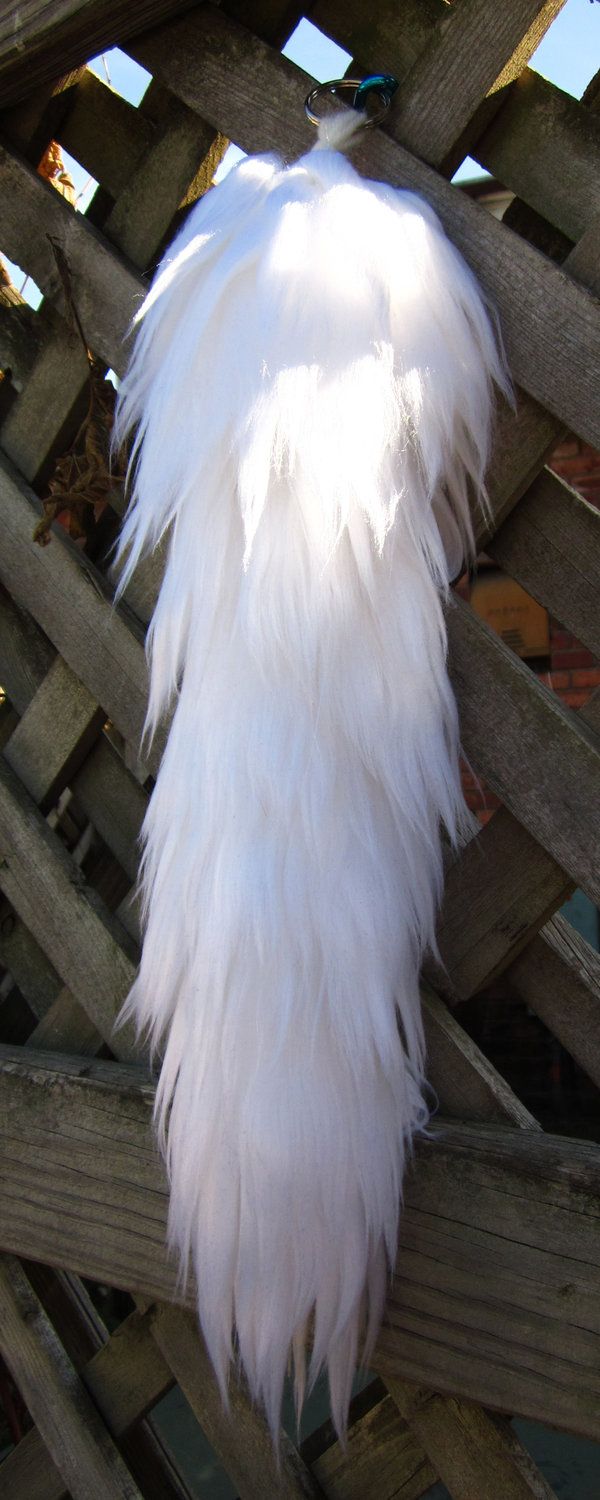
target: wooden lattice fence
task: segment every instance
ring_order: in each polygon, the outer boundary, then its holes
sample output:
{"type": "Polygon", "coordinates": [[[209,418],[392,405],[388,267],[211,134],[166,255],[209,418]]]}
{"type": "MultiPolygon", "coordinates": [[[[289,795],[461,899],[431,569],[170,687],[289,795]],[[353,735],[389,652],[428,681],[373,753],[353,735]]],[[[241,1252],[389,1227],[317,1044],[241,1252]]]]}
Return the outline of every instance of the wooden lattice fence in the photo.
{"type": "Polygon", "coordinates": [[[154,1427],[152,1408],[176,1380],[241,1496],[417,1498],[440,1476],[454,1500],[516,1500],[553,1494],[507,1421],[516,1413],[599,1439],[600,1154],[594,1145],[546,1134],[462,1028],[446,1002],[472,996],[501,972],[598,1085],[600,1081],[600,967],[596,954],[555,913],[576,884],[598,901],[600,697],[575,715],[460,600],[448,613],[452,668],[467,756],[504,805],[450,869],[440,932],[444,966],[423,979],[431,1077],[445,1119],[419,1149],[407,1190],[398,1267],[374,1364],[379,1380],[357,1401],[346,1454],[325,1428],[300,1451],[285,1437],[278,1471],[264,1423],[241,1389],[232,1391],[232,1421],[223,1412],[191,1312],[173,1302],[175,1278],[164,1249],[166,1189],[149,1130],[152,1087],[132,1034],[112,1025],[134,973],[139,932],[128,892],[136,877],[137,839],[161,746],[143,766],[138,759],[147,685],[143,638],[160,577],[160,558],[139,571],[117,612],[101,568],[58,527],[45,548],[32,540],[55,461],[69,450],[89,400],[89,366],[72,308],[100,367],[123,371],[125,333],[151,267],[183,208],[207,188],[230,139],[247,151],[277,148],[293,157],[310,139],[302,108],[309,80],[278,51],[302,14],[346,48],[358,69],[394,71],[402,85],[384,128],[372,132],[357,155],[359,169],[426,196],[496,305],[519,396],[517,412],[501,411],[490,478],[493,522],[481,542],[493,558],[600,657],[598,514],[543,465],[565,427],[600,449],[599,88],[578,104],[526,67],[562,0],[385,0],[200,4],[75,2],[7,7],[0,21],[0,250],[30,273],[45,295],[37,314],[0,288],[0,581],[0,680],[5,691],[0,776],[0,961],[5,969],[0,1057],[0,1349],[34,1422],[0,1467],[1,1497],[185,1497],[190,1491],[154,1427]],[[80,215],[35,169],[54,138],[101,184],[87,216],[80,215]],[[134,109],[85,68],[86,58],[117,42],[154,78],[141,107],[134,109]],[[496,221],[447,180],[468,151],[517,195],[504,223],[496,221]],[[130,1291],[135,1307],[110,1337],[80,1277],[130,1291]]]}

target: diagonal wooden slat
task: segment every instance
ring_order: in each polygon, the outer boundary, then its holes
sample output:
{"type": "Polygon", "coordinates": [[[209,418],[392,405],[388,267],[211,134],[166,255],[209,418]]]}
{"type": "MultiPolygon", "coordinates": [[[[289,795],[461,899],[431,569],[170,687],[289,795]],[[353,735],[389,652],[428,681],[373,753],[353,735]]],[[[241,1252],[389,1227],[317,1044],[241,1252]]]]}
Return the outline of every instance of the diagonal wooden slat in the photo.
{"type": "Polygon", "coordinates": [[[600,211],[600,123],[590,110],[531,69],[525,69],[509,90],[492,123],[470,148],[475,159],[494,176],[573,241],[577,241],[600,211]]]}
{"type": "Polygon", "coordinates": [[[3,7],[0,23],[0,86],[4,105],[10,104],[90,57],[116,44],[122,39],[188,7],[190,0],[139,0],[133,12],[126,0],[66,0],[60,4],[46,0],[31,0],[26,8],[12,0],[3,7]]]}
{"type": "Polygon", "coordinates": [[[427,1078],[442,1112],[452,1118],[492,1121],[509,1121],[520,1128],[539,1129],[537,1122],[499,1073],[467,1035],[444,1003],[426,983],[421,990],[422,1005],[427,1049],[427,1078]]]}
{"type": "Polygon", "coordinates": [[[500,89],[518,75],[562,7],[564,0],[511,0],[499,9],[494,0],[463,0],[462,4],[454,8],[417,60],[404,85],[392,111],[391,128],[393,135],[417,155],[434,165],[441,165],[485,96],[500,89]]]}
{"type": "Polygon", "coordinates": [[[240,1385],[232,1385],[230,1392],[230,1412],[225,1410],[205,1351],[198,1338],[195,1319],[181,1309],[160,1304],[152,1311],[152,1328],[154,1337],[177,1381],[187,1398],[212,1446],[218,1451],[230,1477],[245,1500],[261,1500],[265,1493],[277,1500],[299,1500],[300,1495],[315,1500],[324,1493],[317,1480],[310,1472],[285,1434],[281,1438],[282,1449],[280,1459],[275,1454],[267,1426],[240,1385]]]}
{"type": "MultiPolygon", "coordinates": [[[[130,1315],[111,1338],[104,1334],[106,1340],[79,1370],[80,1377],[114,1440],[121,1442],[127,1431],[172,1385],[173,1377],[151,1334],[148,1317],[136,1311],[130,1315]]],[[[61,1473],[50,1461],[38,1429],[33,1427],[4,1460],[0,1472],[0,1495],[20,1500],[39,1495],[44,1500],[64,1500],[65,1486],[61,1473]]]]}
{"type": "Polygon", "coordinates": [[[96,1500],[99,1494],[109,1500],[144,1500],[106,1430],[93,1403],[61,1346],[52,1327],[23,1271],[11,1257],[2,1256],[0,1263],[0,1347],[53,1459],[64,1478],[74,1500],[96,1500]]]}
{"type": "Polygon", "coordinates": [[[25,712],[4,749],[5,758],[16,770],[38,804],[48,808],[73,776],[79,764],[83,761],[101,729],[104,715],[93,697],[71,672],[61,658],[57,656],[35,697],[35,708],[31,705],[25,712]]]}
{"type": "Polygon", "coordinates": [[[355,1419],[351,1404],[351,1424],[346,1445],[331,1440],[331,1423],[324,1443],[315,1454],[316,1442],[322,1437],[320,1432],[303,1443],[303,1451],[326,1494],[332,1500],[365,1500],[376,1496],[378,1500],[417,1500],[427,1493],[437,1476],[433,1467],[389,1396],[385,1395],[355,1419]]]}
{"type": "Polygon", "coordinates": [[[135,1058],[138,1054],[134,1028],[128,1021],[115,1032],[116,1017],[133,981],[136,966],[126,951],[132,947],[119,923],[105,909],[96,892],[86,886],[79,869],[47,825],[9,766],[0,763],[0,887],[40,942],[66,984],[87,1011],[109,1046],[122,1057],[135,1058]]]}
{"type": "Polygon", "coordinates": [[[563,917],[556,915],[508,969],[507,978],[527,1003],[592,1079],[600,1086],[600,957],[563,917]]]}
{"type": "Polygon", "coordinates": [[[598,606],[600,587],[600,513],[560,479],[546,468],[533,483],[507,520],[486,544],[487,551],[510,576],[515,578],[594,654],[600,657],[600,613],[598,606]]]}
{"type": "MultiPolygon", "coordinates": [[[[600,1383],[597,1376],[599,1263],[597,1227],[600,1181],[597,1149],[591,1145],[500,1126],[465,1126],[447,1121],[419,1144],[406,1191],[398,1269],[373,1367],[385,1376],[394,1374],[505,1410],[514,1410],[594,1436],[600,1431],[600,1383]]],[[[139,1070],[119,1065],[35,1055],[4,1047],[0,1088],[1,1174],[4,1209],[3,1237],[8,1248],[20,1250],[26,1238],[31,1255],[163,1301],[173,1298],[176,1270],[168,1264],[164,1242],[166,1191],[149,1130],[152,1089],[138,1084],[139,1070]]]]}
{"type": "MultiPolygon", "coordinates": [[[[501,808],[447,871],[444,898],[439,929],[440,948],[456,996],[467,998],[506,967],[526,945],[544,923],[572,892],[572,883],[567,880],[565,872],[506,808],[501,808]]],[[[596,737],[600,732],[600,693],[596,692],[585,707],[579,711],[579,717],[595,731],[596,737]]]]}
{"type": "Polygon", "coordinates": [[[89,346],[110,366],[122,374],[127,356],[123,338],[144,295],[144,284],[134,269],[85,218],[70,205],[22,159],[0,146],[0,165],[2,213],[2,249],[20,264],[23,257],[22,223],[29,222],[33,230],[27,250],[28,270],[42,290],[62,309],[64,305],[60,275],[51,242],[59,244],[68,264],[74,298],[89,346]]]}
{"type": "Polygon", "coordinates": [[[462,744],[469,759],[507,806],[594,900],[600,900],[600,875],[597,862],[598,833],[594,790],[600,769],[600,742],[581,717],[572,713],[462,600],[457,599],[447,613],[450,676],[458,702],[462,744]],[[561,776],[561,796],[555,800],[550,789],[561,776]],[[534,764],[539,753],[539,768],[534,764]]]}
{"type": "Polygon", "coordinates": [[[556,1500],[555,1492],[537,1468],[507,1422],[489,1415],[474,1405],[418,1389],[397,1377],[387,1380],[390,1393],[398,1409],[409,1423],[416,1438],[422,1442],[454,1500],[556,1500]]]}
{"type": "MultiPolygon", "coordinates": [[[[3,503],[3,543],[0,555],[1,577],[11,580],[9,586],[15,600],[31,612],[71,668],[82,681],[128,740],[139,746],[145,717],[148,681],[142,633],[132,617],[111,608],[110,591],[104,579],[83,557],[55,534],[51,546],[42,548],[32,543],[32,532],[41,512],[33,496],[13,469],[0,462],[3,503]]],[[[157,745],[157,759],[149,758],[151,767],[156,765],[161,749],[157,745]]]]}

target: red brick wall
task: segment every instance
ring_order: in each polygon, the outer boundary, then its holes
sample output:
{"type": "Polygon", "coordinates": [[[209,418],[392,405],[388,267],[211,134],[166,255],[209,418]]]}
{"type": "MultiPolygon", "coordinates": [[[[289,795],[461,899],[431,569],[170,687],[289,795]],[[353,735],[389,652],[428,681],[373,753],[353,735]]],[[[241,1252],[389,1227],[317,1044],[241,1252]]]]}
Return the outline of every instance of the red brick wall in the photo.
{"type": "Polygon", "coordinates": [[[551,468],[590,502],[600,509],[600,454],[580,439],[570,435],[556,446],[548,463],[551,468]]]}

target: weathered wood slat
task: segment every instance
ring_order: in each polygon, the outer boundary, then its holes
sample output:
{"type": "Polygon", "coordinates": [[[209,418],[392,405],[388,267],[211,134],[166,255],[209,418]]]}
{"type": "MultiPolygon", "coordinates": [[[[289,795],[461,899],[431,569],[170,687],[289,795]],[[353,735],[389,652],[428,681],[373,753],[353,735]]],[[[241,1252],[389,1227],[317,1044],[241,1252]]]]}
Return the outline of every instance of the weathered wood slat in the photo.
{"type": "Polygon", "coordinates": [[[95,699],[58,656],[4,748],[4,756],[39,806],[49,807],[85,758],[101,728],[104,716],[95,699]]]}
{"type": "Polygon", "coordinates": [[[144,284],[133,269],[89,222],[70,205],[22,159],[0,144],[0,170],[3,248],[10,258],[25,266],[42,290],[62,309],[63,305],[62,283],[52,247],[53,240],[59,244],[68,264],[74,300],[89,346],[110,366],[122,374],[126,359],[124,337],[144,293],[144,284]],[[23,224],[30,224],[30,231],[24,235],[23,224]]]}
{"type": "Polygon", "coordinates": [[[0,20],[0,88],[4,104],[9,105],[103,50],[163,19],[187,8],[190,0],[138,0],[133,11],[127,0],[50,0],[30,0],[26,8],[11,0],[4,6],[0,20]]]}
{"type": "Polygon", "coordinates": [[[137,879],[140,849],[139,840],[142,823],[148,804],[148,794],[126,767],[106,738],[101,737],[70,782],[79,804],[132,881],[137,879]]]}
{"type": "Polygon", "coordinates": [[[25,925],[4,899],[0,907],[0,965],[10,973],[34,1015],[41,1019],[52,1005],[60,989],[60,979],[56,971],[25,925]]]}
{"type": "Polygon", "coordinates": [[[147,116],[158,114],[154,137],[129,180],[124,186],[104,228],[106,235],[138,268],[144,269],[153,263],[174,216],[181,203],[193,201],[209,188],[214,174],[228,144],[227,140],[177,98],[170,96],[163,98],[163,110],[153,110],[152,101],[160,86],[153,84],[142,107],[147,116]]]}
{"type": "Polygon", "coordinates": [[[36,357],[38,344],[39,321],[33,309],[12,288],[11,295],[15,300],[9,302],[0,297],[0,368],[5,372],[10,371],[10,383],[13,390],[19,392],[24,388],[36,357]]]}
{"type": "Polygon", "coordinates": [[[27,1039],[27,1045],[36,1049],[54,1052],[68,1049],[81,1056],[85,1055],[94,1056],[99,1052],[104,1044],[104,1039],[93,1020],[67,988],[62,987],[52,1004],[27,1039]]]}
{"type": "Polygon", "coordinates": [[[109,1337],[107,1328],[81,1280],[67,1271],[56,1271],[38,1262],[28,1260],[26,1271],[27,1276],[69,1357],[79,1373],[99,1349],[105,1345],[109,1337]]]}
{"type": "MultiPolygon", "coordinates": [[[[173,1377],[150,1332],[148,1316],[133,1312],[81,1370],[81,1379],[113,1438],[118,1439],[172,1386],[173,1377]]],[[[37,1428],[33,1428],[7,1457],[0,1468],[0,1497],[10,1500],[65,1500],[65,1485],[61,1473],[51,1461],[37,1428]]]]}
{"type": "Polygon", "coordinates": [[[195,1318],[183,1310],[160,1304],[152,1311],[152,1331],[157,1344],[197,1417],[206,1436],[219,1455],[242,1500],[262,1500],[266,1493],[275,1500],[315,1500],[324,1493],[286,1435],[281,1435],[281,1464],[277,1460],[265,1417],[252,1404],[244,1388],[234,1383],[230,1387],[230,1413],[225,1411],[208,1356],[199,1337],[195,1318]]]}
{"type": "Polygon", "coordinates": [[[546,468],[533,483],[509,517],[486,545],[489,553],[510,576],[515,578],[595,655],[600,656],[600,513],[546,468]]]}
{"type": "Polygon", "coordinates": [[[436,1464],[439,1475],[455,1500],[534,1500],[556,1500],[555,1492],[541,1474],[521,1444],[509,1424],[473,1405],[432,1392],[425,1392],[397,1378],[390,1378],[387,1386],[396,1405],[436,1464]]]}
{"type": "MultiPolygon", "coordinates": [[[[69,1500],[62,1476],[45,1448],[36,1428],[32,1428],[18,1445],[3,1461],[0,1470],[0,1500],[69,1500]]],[[[120,1449],[146,1500],[192,1500],[191,1492],[183,1483],[173,1464],[172,1458],[162,1443],[150,1419],[135,1434],[127,1435],[120,1442],[120,1449]]]]}
{"type": "MultiPolygon", "coordinates": [[[[88,1389],[146,1500],[191,1500],[190,1494],[159,1435],[153,1417],[144,1417],[144,1412],[169,1389],[173,1378],[151,1337],[147,1318],[137,1311],[120,1323],[112,1338],[78,1277],[28,1260],[26,1273],[64,1348],[88,1389]]],[[[10,1457],[7,1467],[0,1468],[0,1495],[4,1496],[4,1481],[11,1500],[30,1500],[30,1486],[41,1489],[45,1500],[51,1500],[50,1483],[57,1500],[64,1495],[64,1484],[57,1470],[52,1469],[41,1442],[31,1450],[28,1439],[38,1436],[34,1430],[10,1457]],[[50,1472],[44,1490],[43,1469],[50,1472]]]]}
{"type": "Polygon", "coordinates": [[[52,645],[29,614],[19,609],[7,591],[0,588],[0,678],[5,692],[19,714],[23,714],[47,673],[54,659],[55,651],[52,645]]]}
{"type": "Polygon", "coordinates": [[[527,1003],[591,1078],[600,1086],[600,957],[561,915],[556,915],[508,969],[507,978],[516,988],[527,1003]]]}
{"type": "Polygon", "coordinates": [[[600,121],[591,111],[528,67],[512,85],[491,124],[470,149],[482,166],[573,241],[577,241],[600,212],[600,121]]]}
{"type": "MultiPolygon", "coordinates": [[[[440,949],[456,994],[465,999],[505,968],[522,949],[527,963],[527,944],[544,923],[572,892],[572,883],[567,881],[564,871],[506,808],[501,808],[464,850],[446,874],[444,901],[439,928],[440,949]]],[[[600,693],[596,692],[578,715],[596,734],[600,734],[600,693]]]]}
{"type": "Polygon", "coordinates": [[[600,814],[595,790],[600,770],[600,743],[581,718],[571,713],[562,703],[462,600],[457,599],[447,613],[450,676],[458,702],[462,744],[469,759],[509,809],[596,902],[600,899],[600,875],[597,858],[600,830],[595,818],[600,814]]]}
{"type": "Polygon", "coordinates": [[[43,548],[32,543],[32,533],[40,514],[40,506],[11,466],[0,461],[0,490],[2,498],[2,547],[0,551],[0,574],[16,601],[27,607],[72,669],[131,743],[140,744],[147,699],[147,671],[141,632],[136,632],[132,617],[126,621],[122,610],[113,611],[107,585],[76,549],[69,547],[63,538],[54,534],[51,545],[43,548]]]}
{"type": "Polygon", "coordinates": [[[54,1331],[24,1273],[12,1258],[3,1256],[0,1262],[0,1348],[57,1467],[61,1472],[74,1500],[96,1500],[100,1494],[108,1500],[144,1500],[113,1443],[93,1403],[56,1337],[54,1331]]]}
{"type": "Polygon", "coordinates": [[[138,1055],[133,1024],[127,1023],[114,1032],[117,1014],[131,986],[135,974],[131,944],[117,921],[107,912],[95,891],[86,886],[80,871],[47,824],[10,768],[0,762],[0,887],[42,946],[71,992],[80,1001],[112,1050],[125,1059],[138,1055]]]}
{"type": "MultiPolygon", "coordinates": [[[[597,1374],[600,1168],[594,1146],[500,1127],[462,1126],[447,1121],[417,1148],[415,1172],[407,1186],[398,1269],[374,1368],[496,1406],[593,1435],[600,1431],[600,1378],[597,1374]]],[[[166,1301],[173,1297],[175,1271],[168,1263],[164,1243],[166,1192],[149,1129],[152,1090],[134,1085],[137,1071],[114,1064],[84,1063],[85,1077],[77,1077],[78,1060],[26,1057],[16,1049],[5,1049],[0,1094],[4,1241],[9,1249],[28,1249],[40,1258],[166,1301]]]]}
{"type": "Polygon", "coordinates": [[[565,0],[511,0],[499,9],[494,0],[472,0],[453,10],[417,60],[403,87],[392,114],[391,128],[395,137],[422,159],[439,166],[463,133],[483,98],[501,88],[519,74],[561,8],[565,0]]]}
{"type": "MultiPolygon", "coordinates": [[[[361,171],[399,186],[422,192],[439,214],[448,233],[467,258],[499,312],[506,346],[515,379],[534,397],[588,440],[600,446],[600,375],[590,377],[600,339],[600,320],[596,303],[561,270],[449,184],[381,131],[373,130],[355,155],[361,171]],[[563,337],[558,345],[555,332],[559,316],[563,337]]],[[[281,149],[286,155],[307,149],[311,141],[302,115],[308,76],[211,7],[200,6],[193,14],[168,26],[168,48],[161,28],[132,43],[130,52],[178,95],[247,151],[281,149]],[[236,73],[236,90],[230,88],[231,74],[236,73]]]]}
{"type": "Polygon", "coordinates": [[[544,924],[565,898],[565,890],[569,890],[564,871],[507,809],[501,808],[461,853],[456,862],[447,870],[443,904],[438,927],[438,942],[453,990],[458,998],[466,999],[503,970],[544,924]]]}
{"type": "MultiPolygon", "coordinates": [[[[103,234],[136,265],[145,266],[155,253],[184,194],[198,192],[206,186],[225,143],[214,144],[214,133],[178,100],[170,99],[170,119],[163,119],[151,103],[161,86],[152,84],[138,111],[120,99],[90,73],[81,80],[84,109],[78,109],[79,85],[65,92],[71,101],[72,116],[67,109],[66,126],[71,118],[75,138],[87,122],[80,155],[88,160],[89,169],[103,181],[105,156],[111,159],[115,145],[113,128],[106,132],[102,124],[105,115],[121,137],[133,137],[130,150],[119,157],[121,179],[110,178],[106,186],[119,191],[118,199],[104,224],[103,234]],[[95,108],[89,121],[86,105],[90,89],[95,108]],[[99,159],[90,159],[85,143],[93,151],[99,159]]],[[[63,448],[81,417],[81,405],[86,399],[88,379],[87,364],[77,336],[46,302],[37,320],[43,335],[34,364],[21,398],[9,412],[2,429],[2,446],[31,483],[47,470],[49,459],[63,448]]],[[[131,603],[142,615],[148,588],[148,564],[144,565],[131,585],[131,603]]],[[[78,146],[67,130],[68,141],[78,159],[78,146]]],[[[128,324],[122,323],[118,337],[124,340],[128,324]]]]}
{"type": "Polygon", "coordinates": [[[142,157],[151,145],[154,134],[153,126],[144,111],[129,103],[89,70],[85,69],[81,78],[68,93],[65,112],[60,124],[60,143],[81,165],[85,170],[115,198],[122,192],[142,157]]]}
{"type": "Polygon", "coordinates": [[[390,1397],[386,1396],[350,1426],[346,1446],[335,1441],[311,1462],[311,1467],[321,1484],[325,1494],[333,1500],[364,1500],[367,1496],[377,1500],[418,1500],[436,1480],[437,1474],[420,1445],[400,1416],[390,1397]]]}
{"type": "Polygon", "coordinates": [[[452,1118],[488,1121],[509,1121],[520,1128],[539,1129],[537,1121],[520,1101],[500,1074],[467,1035],[440,998],[425,984],[421,993],[427,1049],[427,1078],[436,1096],[442,1113],[452,1118]]]}
{"type": "MultiPolygon", "coordinates": [[[[401,18],[397,0],[379,0],[376,7],[366,12],[363,0],[312,0],[309,17],[318,28],[338,42],[355,59],[365,75],[380,69],[384,59],[386,68],[403,83],[419,56],[430,43],[440,25],[449,18],[445,0],[403,0],[401,18]]],[[[237,19],[244,21],[244,17],[239,7],[237,19]]],[[[259,29],[253,22],[252,29],[259,34],[259,29]]]]}
{"type": "Polygon", "coordinates": [[[89,366],[79,336],[46,300],[37,314],[39,325],[35,355],[23,390],[8,412],[1,429],[2,448],[27,480],[35,484],[46,476],[49,465],[70,442],[85,413],[85,404],[89,389],[89,366]]]}

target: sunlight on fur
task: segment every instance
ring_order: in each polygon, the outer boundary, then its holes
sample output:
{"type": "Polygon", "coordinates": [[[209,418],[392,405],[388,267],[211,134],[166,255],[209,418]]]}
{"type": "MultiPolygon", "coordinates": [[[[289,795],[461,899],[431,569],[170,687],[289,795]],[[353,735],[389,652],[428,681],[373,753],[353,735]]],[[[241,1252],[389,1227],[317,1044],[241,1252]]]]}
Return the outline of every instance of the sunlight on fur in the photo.
{"type": "Polygon", "coordinates": [[[345,115],[326,126],[315,149],[289,168],[273,157],[245,160],[195,206],[162,266],[138,317],[134,354],[120,394],[117,441],[135,429],[131,501],[120,545],[121,591],[141,557],[169,531],[168,564],[149,635],[151,678],[148,730],[174,706],[172,727],[144,827],[145,938],[140,973],[125,1008],[164,1056],[155,1111],[171,1180],[169,1232],[184,1274],[196,1273],[200,1321],[224,1397],[231,1357],[238,1356],[276,1436],[285,1374],[293,1350],[298,1403],[323,1366],[328,1368],[334,1422],[343,1434],[356,1360],[370,1359],[396,1251],[404,1163],[412,1136],[425,1122],[423,1036],[417,983],[423,952],[431,948],[442,883],[441,826],[456,843],[469,827],[459,776],[457,714],[446,671],[446,637],[442,601],[472,542],[468,489],[481,497],[490,439],[493,381],[506,391],[507,378],[478,286],[427,204],[414,195],[361,179],[340,153],[360,121],[345,115]]]}

